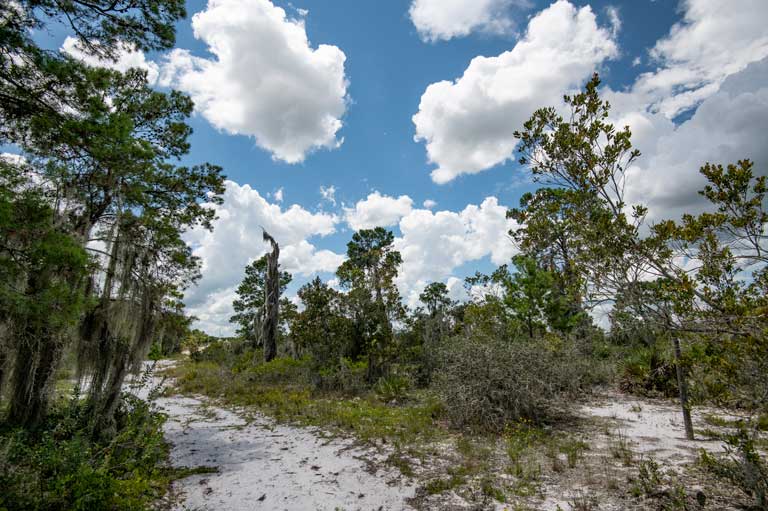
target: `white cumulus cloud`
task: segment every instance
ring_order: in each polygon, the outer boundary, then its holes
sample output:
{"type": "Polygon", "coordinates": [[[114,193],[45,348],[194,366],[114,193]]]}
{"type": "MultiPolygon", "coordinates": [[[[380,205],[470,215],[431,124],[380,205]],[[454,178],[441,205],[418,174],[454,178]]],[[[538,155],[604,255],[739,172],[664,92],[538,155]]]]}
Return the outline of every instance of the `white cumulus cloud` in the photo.
{"type": "Polygon", "coordinates": [[[342,50],[333,45],[321,44],[314,48],[308,39],[303,18],[293,19],[287,16],[285,10],[272,4],[269,0],[210,0],[206,9],[194,15],[192,21],[195,37],[206,43],[213,58],[198,57],[183,49],[176,49],[167,56],[161,73],[161,83],[181,89],[191,95],[199,112],[215,127],[228,133],[250,136],[276,159],[291,163],[301,162],[310,151],[320,148],[337,148],[343,141],[337,137],[346,108],[348,83],[344,67],[346,57],[342,50]]]}
{"type": "Polygon", "coordinates": [[[475,31],[500,34],[508,33],[515,25],[510,12],[512,6],[528,6],[529,2],[525,0],[413,0],[409,9],[409,15],[421,38],[426,42],[433,42],[466,36],[475,31]]]}
{"type": "Polygon", "coordinates": [[[219,327],[229,331],[228,320],[232,312],[230,303],[234,297],[234,290],[242,279],[245,266],[266,253],[267,247],[262,238],[262,227],[274,237],[281,249],[281,267],[295,275],[307,276],[320,272],[334,272],[345,256],[326,250],[319,250],[310,242],[313,237],[322,237],[334,233],[340,220],[336,215],[322,212],[311,212],[297,205],[284,208],[278,204],[270,203],[256,189],[227,180],[223,205],[209,204],[216,212],[218,218],[213,222],[214,230],[195,229],[185,234],[185,239],[202,261],[202,278],[196,287],[190,289],[185,299],[190,313],[201,319],[201,326],[211,333],[219,327]]]}
{"type": "Polygon", "coordinates": [[[345,217],[351,228],[355,230],[366,229],[370,229],[378,226],[385,227],[395,225],[399,222],[401,218],[409,214],[412,210],[413,202],[411,198],[406,195],[402,195],[397,198],[383,195],[376,191],[368,195],[366,199],[358,201],[353,208],[345,208],[345,217]]]}
{"type": "Polygon", "coordinates": [[[614,27],[599,27],[590,6],[578,8],[567,1],[560,0],[531,18],[525,36],[511,50],[494,57],[475,57],[459,80],[431,83],[422,95],[419,110],[413,117],[416,130],[415,140],[425,142],[429,161],[437,165],[430,175],[435,183],[446,183],[460,175],[477,173],[510,159],[516,144],[513,134],[538,107],[560,104],[563,93],[580,85],[603,61],[617,56],[618,49],[614,39],[614,27]]]}
{"type": "Polygon", "coordinates": [[[718,90],[721,83],[729,76],[744,69],[749,64],[768,57],[768,32],[765,27],[765,21],[768,17],[768,3],[764,0],[736,0],[725,2],[718,0],[686,0],[682,3],[683,19],[672,27],[668,35],[658,41],[650,51],[650,59],[659,65],[657,70],[640,75],[632,88],[631,92],[637,102],[671,117],[695,105],[718,90]]]}
{"type": "Polygon", "coordinates": [[[494,264],[506,264],[516,252],[516,247],[507,235],[508,231],[518,225],[512,220],[506,218],[507,207],[499,204],[497,197],[488,197],[479,205],[468,205],[461,211],[444,210],[435,212],[424,209],[415,209],[401,219],[398,225],[402,236],[395,238],[395,248],[401,253],[403,261],[397,281],[400,290],[408,304],[413,306],[417,303],[419,294],[427,284],[433,281],[445,281],[452,276],[452,292],[458,296],[457,283],[452,273],[463,264],[489,257],[494,264]]]}
{"type": "Polygon", "coordinates": [[[61,47],[60,51],[69,55],[79,60],[92,67],[103,67],[113,69],[121,72],[125,72],[132,68],[144,69],[147,73],[147,79],[150,84],[154,84],[157,80],[159,76],[159,66],[153,61],[147,60],[143,52],[124,44],[119,51],[116,61],[99,58],[89,54],[80,47],[76,38],[67,35],[61,47]]]}
{"type": "Polygon", "coordinates": [[[755,161],[755,172],[760,175],[768,174],[768,147],[765,143],[764,129],[768,122],[768,57],[727,78],[716,93],[703,100],[691,118],[676,126],[661,113],[640,112],[626,115],[624,124],[629,124],[637,135],[637,145],[643,152],[643,156],[628,172],[628,201],[632,203],[644,203],[650,206],[650,215],[653,219],[678,218],[683,213],[693,213],[705,207],[708,202],[697,193],[706,182],[698,170],[706,162],[725,165],[746,158],[755,161]]]}

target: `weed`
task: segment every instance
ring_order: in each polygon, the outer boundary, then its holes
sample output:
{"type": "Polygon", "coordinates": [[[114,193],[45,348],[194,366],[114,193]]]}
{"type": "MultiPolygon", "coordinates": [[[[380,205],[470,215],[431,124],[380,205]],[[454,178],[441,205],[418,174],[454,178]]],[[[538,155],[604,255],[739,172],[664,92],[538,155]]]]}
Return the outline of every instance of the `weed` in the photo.
{"type": "Polygon", "coordinates": [[[756,434],[750,431],[742,424],[735,433],[724,436],[725,446],[725,457],[716,457],[702,450],[700,460],[703,466],[709,471],[722,479],[730,482],[752,498],[756,507],[760,509],[768,509],[768,464],[761,456],[755,445],[756,434]]]}
{"type": "Polygon", "coordinates": [[[595,495],[579,491],[569,500],[570,509],[573,511],[590,511],[597,510],[599,502],[595,495]]]}
{"type": "Polygon", "coordinates": [[[581,440],[569,438],[566,438],[560,445],[560,452],[566,455],[566,458],[569,468],[575,468],[578,462],[583,456],[584,451],[589,450],[589,444],[581,440]]]}
{"type": "Polygon", "coordinates": [[[618,431],[614,437],[610,442],[609,449],[612,456],[616,459],[621,461],[624,466],[632,466],[634,459],[634,454],[629,441],[621,431],[618,431]]]}
{"type": "Polygon", "coordinates": [[[494,481],[490,478],[484,478],[481,483],[481,490],[482,494],[486,496],[494,499],[499,502],[504,503],[507,501],[506,496],[502,490],[494,484],[494,481]]]}
{"type": "Polygon", "coordinates": [[[410,460],[404,456],[402,452],[398,450],[389,455],[387,459],[387,463],[397,468],[401,473],[403,475],[407,477],[414,477],[414,472],[410,460]]]}
{"type": "Polygon", "coordinates": [[[449,478],[441,479],[436,479],[431,481],[425,485],[426,492],[431,495],[440,494],[458,487],[466,483],[466,479],[462,476],[458,475],[454,475],[449,478]]]}
{"type": "Polygon", "coordinates": [[[651,496],[658,494],[663,481],[658,464],[653,458],[645,458],[640,460],[638,467],[639,472],[638,479],[638,487],[636,493],[651,496]]]}

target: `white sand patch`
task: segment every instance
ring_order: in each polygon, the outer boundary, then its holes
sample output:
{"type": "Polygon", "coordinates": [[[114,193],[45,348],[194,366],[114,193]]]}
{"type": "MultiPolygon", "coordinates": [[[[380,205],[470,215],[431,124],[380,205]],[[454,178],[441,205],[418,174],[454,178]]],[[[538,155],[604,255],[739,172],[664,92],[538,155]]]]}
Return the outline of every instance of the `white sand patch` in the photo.
{"type": "MultiPolygon", "coordinates": [[[[672,401],[640,399],[616,393],[604,396],[599,403],[583,406],[579,412],[588,417],[598,417],[610,419],[615,423],[616,435],[622,437],[628,441],[632,450],[640,454],[649,455],[667,464],[676,465],[692,461],[698,456],[699,450],[703,448],[710,452],[722,452],[723,446],[720,440],[704,438],[699,434],[696,440],[690,441],[685,439],[681,407],[672,401]]],[[[707,428],[714,429],[702,419],[707,413],[731,419],[729,414],[709,408],[693,408],[692,415],[695,432],[707,428]]]]}
{"type": "Polygon", "coordinates": [[[411,510],[404,500],[414,495],[414,487],[402,478],[398,472],[381,470],[374,474],[369,473],[364,458],[372,458],[375,454],[353,446],[350,441],[322,438],[317,431],[275,424],[266,418],[258,416],[247,421],[236,414],[221,408],[208,406],[200,399],[175,396],[158,400],[157,405],[170,416],[165,428],[166,438],[172,443],[171,462],[174,466],[218,466],[219,473],[194,475],[175,483],[174,490],[183,494],[182,503],[175,506],[176,510],[336,510],[411,510]]]}

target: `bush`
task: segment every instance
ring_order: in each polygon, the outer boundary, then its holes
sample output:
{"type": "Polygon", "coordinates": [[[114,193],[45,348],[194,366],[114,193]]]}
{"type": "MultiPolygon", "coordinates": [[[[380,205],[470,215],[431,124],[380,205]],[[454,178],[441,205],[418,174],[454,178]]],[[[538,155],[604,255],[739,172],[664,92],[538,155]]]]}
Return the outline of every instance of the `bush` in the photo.
{"type": "Polygon", "coordinates": [[[286,384],[304,386],[308,385],[310,379],[309,358],[295,359],[288,357],[278,357],[269,362],[253,365],[241,371],[244,376],[250,381],[268,385],[286,384]]]}
{"type": "Polygon", "coordinates": [[[190,359],[196,362],[200,362],[213,361],[221,363],[233,363],[234,359],[242,355],[247,352],[254,356],[253,351],[247,350],[245,341],[234,339],[232,340],[216,340],[211,342],[203,348],[194,351],[190,351],[190,359]]]}
{"type": "Polygon", "coordinates": [[[411,378],[406,374],[401,374],[393,373],[388,376],[380,378],[374,388],[378,396],[385,402],[401,402],[405,400],[409,391],[412,386],[411,378]]]}
{"type": "Polygon", "coordinates": [[[17,429],[0,431],[0,509],[9,511],[35,509],[40,510],[69,510],[106,511],[146,509],[165,492],[171,476],[161,465],[167,457],[167,448],[162,435],[163,416],[151,411],[148,404],[126,395],[125,403],[119,411],[117,420],[118,428],[117,435],[108,442],[94,442],[87,426],[83,424],[83,403],[74,401],[67,407],[54,411],[40,430],[28,431],[17,429]]]}
{"type": "Polygon", "coordinates": [[[468,427],[482,430],[500,432],[509,424],[524,420],[540,422],[553,416],[558,408],[565,405],[563,398],[571,395],[581,387],[586,373],[586,367],[567,345],[555,339],[524,340],[505,342],[496,339],[471,338],[467,339],[453,339],[441,354],[440,368],[435,378],[435,387],[446,408],[446,414],[453,425],[458,428],[468,427]]]}
{"type": "Polygon", "coordinates": [[[675,368],[673,362],[655,346],[635,348],[621,363],[619,385],[623,392],[641,395],[648,397],[676,397],[678,392],[675,368]]]}
{"type": "Polygon", "coordinates": [[[712,456],[702,449],[701,456],[701,461],[705,468],[717,476],[732,483],[753,499],[757,509],[762,510],[768,509],[768,464],[762,458],[755,445],[756,436],[751,433],[743,424],[735,433],[724,436],[726,454],[722,457],[712,456]]]}
{"type": "Polygon", "coordinates": [[[317,389],[331,391],[340,391],[346,394],[353,395],[361,394],[368,389],[366,377],[368,372],[368,366],[367,361],[353,361],[347,358],[341,358],[338,366],[333,366],[316,369],[313,375],[313,383],[317,389]]]}

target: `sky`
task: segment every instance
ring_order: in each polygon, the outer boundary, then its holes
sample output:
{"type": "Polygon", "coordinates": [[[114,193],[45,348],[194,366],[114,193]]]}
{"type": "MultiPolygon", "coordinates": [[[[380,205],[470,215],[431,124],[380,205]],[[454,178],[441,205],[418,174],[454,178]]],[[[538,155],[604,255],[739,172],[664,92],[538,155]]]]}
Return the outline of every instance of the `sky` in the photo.
{"type": "Polygon", "coordinates": [[[483,0],[194,0],[187,3],[188,18],[178,23],[176,49],[146,55],[127,47],[117,63],[103,63],[83,54],[68,35],[52,33],[55,46],[94,65],[146,68],[153,85],[162,90],[173,88],[187,92],[194,100],[192,148],[184,162],[221,164],[228,179],[224,205],[218,207],[213,232],[195,230],[184,236],[202,262],[202,279],[184,297],[188,311],[198,317],[197,326],[214,335],[231,335],[231,304],[246,265],[263,254],[262,226],[281,244],[281,266],[295,276],[288,295],[317,274],[335,286],[334,273],[355,230],[381,225],[393,231],[403,260],[397,283],[406,304],[417,305],[419,292],[431,281],[446,282],[454,297],[461,298],[463,277],[507,263],[517,250],[505,233],[515,225],[504,214],[535,186],[525,168],[516,162],[514,132],[541,106],[563,107],[562,95],[576,91],[597,71],[602,79],[601,94],[612,103],[611,120],[619,126],[629,125],[642,156],[628,171],[628,202],[648,204],[651,219],[674,218],[706,207],[696,192],[703,184],[697,169],[706,162],[726,164],[747,157],[756,162],[756,172],[766,174],[768,155],[765,133],[768,115],[768,0],[597,0],[593,1],[483,0]]]}

